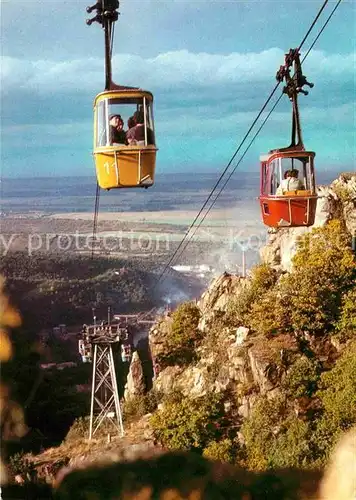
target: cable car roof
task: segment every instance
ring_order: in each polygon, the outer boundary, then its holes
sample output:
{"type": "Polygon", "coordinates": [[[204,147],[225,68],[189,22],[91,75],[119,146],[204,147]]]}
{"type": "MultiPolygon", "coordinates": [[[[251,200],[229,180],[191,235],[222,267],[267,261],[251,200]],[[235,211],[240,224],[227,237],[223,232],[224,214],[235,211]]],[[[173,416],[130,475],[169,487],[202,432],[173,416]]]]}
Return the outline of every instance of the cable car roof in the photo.
{"type": "Polygon", "coordinates": [[[298,149],[277,149],[271,151],[267,154],[260,155],[260,160],[261,162],[265,162],[269,161],[272,157],[275,158],[282,158],[299,157],[303,157],[310,156],[315,157],[315,152],[298,149]]]}
{"type": "Polygon", "coordinates": [[[153,102],[153,95],[151,92],[138,87],[123,86],[112,83],[109,89],[97,94],[94,101],[94,105],[99,101],[105,98],[110,97],[146,97],[153,102]]]}

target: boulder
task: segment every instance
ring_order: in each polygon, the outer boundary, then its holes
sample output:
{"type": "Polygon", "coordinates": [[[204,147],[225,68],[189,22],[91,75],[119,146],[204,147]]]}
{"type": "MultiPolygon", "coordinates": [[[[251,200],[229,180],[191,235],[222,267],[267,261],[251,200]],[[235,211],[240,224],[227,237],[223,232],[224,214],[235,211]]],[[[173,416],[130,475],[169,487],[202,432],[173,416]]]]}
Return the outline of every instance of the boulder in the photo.
{"type": "Polygon", "coordinates": [[[136,396],[142,395],[145,393],[146,389],[143,371],[142,364],[137,351],[136,350],[133,354],[126,383],[124,396],[125,400],[127,400],[136,396]]]}

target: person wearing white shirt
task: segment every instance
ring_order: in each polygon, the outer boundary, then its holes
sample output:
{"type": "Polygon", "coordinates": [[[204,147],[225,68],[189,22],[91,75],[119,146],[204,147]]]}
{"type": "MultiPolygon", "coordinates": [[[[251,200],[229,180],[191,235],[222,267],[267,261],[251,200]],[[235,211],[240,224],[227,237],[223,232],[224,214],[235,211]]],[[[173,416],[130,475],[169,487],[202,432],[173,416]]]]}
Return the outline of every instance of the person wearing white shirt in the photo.
{"type": "Polygon", "coordinates": [[[280,185],[279,186],[276,191],[276,195],[281,195],[285,194],[285,192],[301,190],[305,189],[302,183],[298,178],[298,170],[294,169],[286,172],[286,177],[282,180],[280,185]]]}

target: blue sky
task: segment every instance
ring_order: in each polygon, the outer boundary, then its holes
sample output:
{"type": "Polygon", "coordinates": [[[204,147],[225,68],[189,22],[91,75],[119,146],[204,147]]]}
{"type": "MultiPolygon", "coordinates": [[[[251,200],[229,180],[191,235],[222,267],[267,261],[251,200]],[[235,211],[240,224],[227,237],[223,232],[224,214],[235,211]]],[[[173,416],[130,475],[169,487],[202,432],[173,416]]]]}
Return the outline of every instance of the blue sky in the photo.
{"type": "MultiPolygon", "coordinates": [[[[284,52],[298,45],[323,1],[293,1],[251,0],[247,1],[121,0],[119,21],[116,25],[113,66],[113,76],[116,83],[140,86],[152,91],[155,97],[156,136],[159,149],[158,172],[183,171],[221,171],[227,163],[275,84],[275,72],[283,62],[284,52]]],[[[19,0],[3,0],[1,4],[2,46],[1,59],[1,96],[2,100],[1,143],[2,177],[88,175],[93,174],[92,145],[92,104],[94,96],[102,90],[104,84],[103,35],[99,25],[85,26],[87,1],[19,0]]],[[[316,165],[320,170],[355,170],[355,73],[356,3],[344,0],[304,64],[304,73],[315,85],[307,97],[301,96],[300,101],[305,146],[317,152],[316,165]]],[[[240,170],[258,169],[259,154],[274,148],[288,145],[290,133],[290,104],[285,96],[241,164],[240,170]]],[[[306,50],[335,4],[332,0],[305,45],[306,50]]]]}

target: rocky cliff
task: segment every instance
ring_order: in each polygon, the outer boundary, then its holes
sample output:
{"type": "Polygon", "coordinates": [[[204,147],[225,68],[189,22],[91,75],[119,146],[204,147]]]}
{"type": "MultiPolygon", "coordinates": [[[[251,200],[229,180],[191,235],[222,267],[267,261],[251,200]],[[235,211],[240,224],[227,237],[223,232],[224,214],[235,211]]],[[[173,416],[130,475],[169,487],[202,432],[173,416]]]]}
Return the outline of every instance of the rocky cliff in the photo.
{"type": "MultiPolygon", "coordinates": [[[[250,329],[244,326],[224,326],[218,322],[222,312],[226,312],[229,302],[248,286],[248,280],[226,273],[215,280],[197,303],[201,316],[199,327],[205,335],[203,342],[197,349],[199,360],[186,366],[167,366],[158,373],[153,387],[159,392],[165,394],[176,391],[190,397],[199,397],[211,393],[223,393],[231,390],[237,395],[238,413],[241,417],[248,417],[258,395],[276,396],[279,391],[282,371],[302,356],[295,336],[289,333],[270,338],[267,343],[265,336],[253,334],[250,329]]],[[[153,358],[159,360],[167,336],[172,325],[172,317],[152,329],[150,333],[150,341],[153,358]]],[[[326,362],[331,362],[336,353],[335,347],[328,340],[318,347],[320,357],[326,362]]]]}
{"type": "MultiPolygon", "coordinates": [[[[199,322],[190,328],[195,340],[195,358],[186,362],[167,360],[165,350],[177,333],[179,316],[163,319],[150,331],[150,344],[153,357],[158,366],[153,388],[164,397],[178,392],[185,398],[199,398],[214,394],[223,395],[226,410],[234,405],[234,426],[241,427],[251,416],[258,401],[263,401],[262,405],[268,405],[268,401],[283,401],[283,412],[287,408],[288,419],[297,418],[295,426],[307,421],[305,432],[312,438],[315,428],[314,416],[322,414],[324,410],[317,390],[325,387],[323,377],[345,353],[356,332],[356,312],[355,308],[356,270],[352,237],[356,235],[356,174],[343,174],[328,187],[320,187],[315,226],[310,228],[279,229],[271,232],[268,245],[260,252],[263,260],[262,273],[243,278],[226,273],[215,279],[194,306],[199,311],[199,322]],[[293,259],[299,247],[299,238],[317,228],[316,237],[321,243],[313,246],[313,241],[299,258],[298,269],[293,267],[293,259]],[[321,228],[327,228],[324,234],[320,233],[321,228]]],[[[245,441],[245,436],[238,430],[237,439],[242,446],[245,441]]],[[[283,425],[281,420],[273,431],[277,437],[283,425]]],[[[356,356],[349,361],[356,369],[356,356]]],[[[356,419],[352,409],[350,423],[356,419]]],[[[351,382],[356,392],[356,380],[351,382]]],[[[346,406],[354,404],[347,399],[346,406]]],[[[329,442],[335,438],[331,434],[329,442]]]]}

